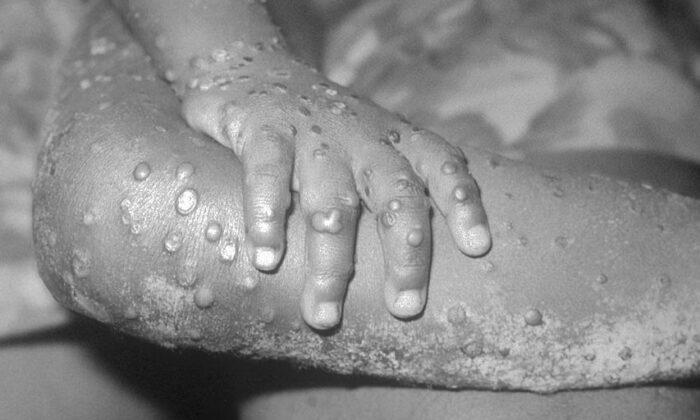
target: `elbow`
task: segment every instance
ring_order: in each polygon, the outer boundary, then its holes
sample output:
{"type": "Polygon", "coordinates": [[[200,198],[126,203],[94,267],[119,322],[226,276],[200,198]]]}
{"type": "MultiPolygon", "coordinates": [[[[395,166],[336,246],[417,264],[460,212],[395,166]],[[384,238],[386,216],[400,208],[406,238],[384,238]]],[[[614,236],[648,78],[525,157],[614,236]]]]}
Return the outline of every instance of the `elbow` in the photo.
{"type": "Polygon", "coordinates": [[[240,209],[239,167],[227,150],[212,142],[203,141],[164,117],[167,130],[156,130],[158,115],[134,106],[115,106],[109,110],[78,119],[73,115],[56,125],[39,159],[39,168],[34,186],[33,220],[35,249],[42,279],[58,301],[70,309],[133,334],[164,344],[181,345],[221,335],[213,330],[218,324],[216,319],[229,310],[225,280],[240,263],[239,245],[243,230],[240,209]]]}

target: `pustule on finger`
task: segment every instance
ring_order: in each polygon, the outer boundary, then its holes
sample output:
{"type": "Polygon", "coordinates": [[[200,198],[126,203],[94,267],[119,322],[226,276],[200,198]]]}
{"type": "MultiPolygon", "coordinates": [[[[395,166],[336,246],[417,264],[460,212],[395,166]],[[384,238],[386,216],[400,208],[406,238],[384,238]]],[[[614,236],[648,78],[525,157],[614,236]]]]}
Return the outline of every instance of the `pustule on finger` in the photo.
{"type": "Polygon", "coordinates": [[[474,185],[470,185],[460,184],[453,188],[450,196],[454,203],[460,205],[480,205],[480,201],[479,199],[480,195],[478,189],[476,189],[474,185]]]}
{"type": "Polygon", "coordinates": [[[311,216],[311,226],[316,232],[323,233],[336,234],[340,233],[344,226],[343,214],[341,210],[337,208],[332,208],[326,211],[316,211],[311,216]]]}
{"type": "MultiPolygon", "coordinates": [[[[427,197],[421,194],[407,194],[393,197],[388,201],[384,207],[387,210],[391,212],[407,212],[411,213],[428,211],[429,207],[429,203],[427,197]]],[[[409,191],[412,193],[415,191],[409,191]]]]}
{"type": "Polygon", "coordinates": [[[422,245],[425,237],[424,229],[421,225],[420,227],[414,227],[410,229],[406,236],[406,243],[410,246],[415,248],[422,245]]]}

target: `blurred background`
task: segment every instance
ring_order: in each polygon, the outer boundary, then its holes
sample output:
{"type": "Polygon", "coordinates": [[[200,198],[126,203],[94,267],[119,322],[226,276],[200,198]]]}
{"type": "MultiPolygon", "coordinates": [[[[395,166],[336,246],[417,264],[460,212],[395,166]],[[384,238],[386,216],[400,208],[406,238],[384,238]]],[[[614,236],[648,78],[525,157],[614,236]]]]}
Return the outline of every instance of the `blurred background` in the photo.
{"type": "MultiPolygon", "coordinates": [[[[660,186],[700,198],[700,96],[700,1],[689,1],[399,0],[268,0],[274,17],[300,56],[323,69],[336,82],[352,86],[359,92],[456,142],[465,142],[513,157],[576,172],[599,172],[660,186]]],[[[243,362],[224,357],[161,349],[115,333],[90,321],[72,317],[55,303],[36,274],[31,237],[31,187],[37,150],[41,143],[41,123],[55,85],[58,66],[90,2],[79,0],[0,0],[0,419],[175,418],[564,418],[700,418],[700,391],[693,383],[617,390],[563,393],[546,397],[523,393],[454,392],[394,387],[365,378],[338,377],[315,371],[299,371],[288,364],[243,362]]]]}

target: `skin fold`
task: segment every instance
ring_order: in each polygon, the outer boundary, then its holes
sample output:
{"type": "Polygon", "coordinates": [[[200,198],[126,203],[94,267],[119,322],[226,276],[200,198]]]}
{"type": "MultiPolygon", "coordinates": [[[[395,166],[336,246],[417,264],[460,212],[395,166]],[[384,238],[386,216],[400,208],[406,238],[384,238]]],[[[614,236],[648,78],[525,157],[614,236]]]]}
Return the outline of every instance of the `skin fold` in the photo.
{"type": "Polygon", "coordinates": [[[182,115],[191,127],[204,133],[235,152],[243,167],[243,214],[246,239],[244,249],[254,266],[263,272],[276,269],[285,253],[285,226],[292,190],[299,193],[299,208],[306,221],[306,277],[301,298],[303,320],[316,329],[330,329],[340,322],[344,294],[353,270],[355,231],[361,202],[376,216],[385,260],[385,305],[394,316],[407,319],[418,314],[425,305],[431,251],[430,208],[425,189],[429,189],[435,206],[448,221],[456,246],[470,257],[486,254],[491,244],[488,225],[476,185],[461,151],[431,132],[415,129],[403,119],[353,94],[294,58],[260,2],[217,0],[195,3],[188,0],[142,1],[113,1],[135,36],[152,59],[156,70],[169,82],[182,101],[182,115]],[[395,219],[391,230],[382,228],[387,211],[395,219]]]}
{"type": "MultiPolygon", "coordinates": [[[[700,371],[700,321],[698,276],[700,271],[700,202],[676,194],[599,177],[573,176],[534,168],[474,149],[464,149],[473,175],[479,182],[494,237],[493,249],[484,259],[470,259],[455,249],[443,218],[432,217],[432,258],[429,303],[421,315],[409,321],[398,320],[384,310],[383,274],[386,268],[377,240],[393,231],[390,216],[378,230],[366,210],[358,219],[355,269],[345,301],[346,310],[341,327],[321,335],[302,321],[297,302],[305,280],[308,257],[300,238],[307,224],[295,197],[287,225],[288,247],[280,267],[272,273],[255,270],[245,247],[244,165],[232,150],[192,130],[180,116],[180,103],[112,12],[99,6],[86,36],[79,39],[64,67],[65,80],[47,124],[47,135],[34,188],[34,239],[41,276],[55,297],[65,306],[126,332],[168,346],[191,347],[262,359],[284,359],[341,373],[363,373],[411,382],[458,388],[522,389],[546,392],[564,389],[613,386],[692,377],[700,371]]],[[[409,143],[417,132],[402,137],[409,143]]]]}

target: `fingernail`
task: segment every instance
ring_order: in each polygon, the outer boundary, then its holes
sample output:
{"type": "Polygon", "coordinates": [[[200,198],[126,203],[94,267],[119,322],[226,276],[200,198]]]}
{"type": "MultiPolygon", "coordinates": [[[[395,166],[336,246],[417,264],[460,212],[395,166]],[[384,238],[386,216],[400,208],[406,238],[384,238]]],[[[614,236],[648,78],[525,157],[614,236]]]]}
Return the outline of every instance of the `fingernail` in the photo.
{"type": "Polygon", "coordinates": [[[316,305],[316,308],[314,312],[314,328],[325,329],[336,326],[340,321],[340,304],[333,302],[324,302],[316,305]]]}
{"type": "Polygon", "coordinates": [[[271,270],[277,267],[278,260],[277,253],[273,248],[269,247],[255,247],[254,250],[253,263],[255,267],[261,270],[271,270]]]}
{"type": "Polygon", "coordinates": [[[482,256],[488,252],[491,246],[491,238],[489,228],[483,224],[479,224],[471,228],[467,231],[465,240],[467,249],[466,250],[467,255],[474,257],[482,256]]]}
{"type": "Polygon", "coordinates": [[[418,314],[422,309],[422,300],[420,291],[416,290],[407,290],[398,293],[393,305],[394,309],[393,314],[399,317],[409,317],[418,314]]]}

